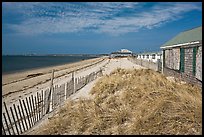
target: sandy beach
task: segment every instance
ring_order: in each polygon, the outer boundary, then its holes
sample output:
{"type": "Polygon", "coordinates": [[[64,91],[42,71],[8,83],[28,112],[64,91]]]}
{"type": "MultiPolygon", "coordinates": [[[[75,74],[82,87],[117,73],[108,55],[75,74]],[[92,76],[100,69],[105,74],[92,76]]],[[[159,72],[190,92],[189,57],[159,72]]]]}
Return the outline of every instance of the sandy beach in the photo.
{"type": "Polygon", "coordinates": [[[73,71],[90,65],[99,62],[100,62],[105,59],[103,58],[94,58],[96,59],[91,59],[73,63],[56,66],[43,68],[39,69],[35,69],[19,73],[9,74],[6,75],[2,75],[2,100],[8,103],[12,103],[16,100],[21,98],[25,95],[41,90],[49,86],[51,77],[51,73],[53,69],[55,70],[54,77],[54,83],[58,82],[63,76],[65,77],[72,76],[69,73],[73,71]]]}

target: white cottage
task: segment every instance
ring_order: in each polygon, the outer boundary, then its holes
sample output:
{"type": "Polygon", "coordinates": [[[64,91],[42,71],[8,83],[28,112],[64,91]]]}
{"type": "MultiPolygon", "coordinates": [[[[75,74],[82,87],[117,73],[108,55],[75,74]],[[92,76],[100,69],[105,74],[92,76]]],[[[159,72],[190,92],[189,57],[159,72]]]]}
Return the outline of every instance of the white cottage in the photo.
{"type": "Polygon", "coordinates": [[[147,53],[145,53],[137,54],[137,59],[141,59],[150,61],[155,62],[156,62],[161,59],[161,54],[162,56],[161,52],[150,52],[152,53],[149,52],[147,53]]]}

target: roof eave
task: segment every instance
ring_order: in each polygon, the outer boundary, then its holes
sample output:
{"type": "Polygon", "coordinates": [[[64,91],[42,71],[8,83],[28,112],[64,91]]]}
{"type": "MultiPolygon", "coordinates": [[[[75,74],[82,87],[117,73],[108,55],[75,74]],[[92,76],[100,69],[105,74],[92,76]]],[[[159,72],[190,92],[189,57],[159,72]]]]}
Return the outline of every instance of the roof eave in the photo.
{"type": "Polygon", "coordinates": [[[192,41],[194,42],[189,42],[185,43],[177,44],[165,46],[159,47],[162,49],[172,48],[184,46],[189,45],[198,44],[203,42],[201,41],[192,41]]]}

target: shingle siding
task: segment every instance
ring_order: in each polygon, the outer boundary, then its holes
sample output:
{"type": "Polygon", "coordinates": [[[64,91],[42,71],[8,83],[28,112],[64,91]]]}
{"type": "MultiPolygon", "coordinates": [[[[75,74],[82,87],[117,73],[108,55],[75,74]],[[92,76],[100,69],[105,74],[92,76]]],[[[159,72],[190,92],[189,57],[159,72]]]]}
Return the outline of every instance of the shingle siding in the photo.
{"type": "Polygon", "coordinates": [[[196,78],[202,81],[202,46],[198,47],[198,48],[196,56],[196,78]]]}
{"type": "Polygon", "coordinates": [[[171,69],[179,70],[180,60],[180,49],[178,48],[173,49],[165,50],[165,66],[171,69]]]}
{"type": "Polygon", "coordinates": [[[185,58],[184,73],[186,73],[188,75],[193,75],[193,48],[186,48],[185,51],[185,58]]]}
{"type": "Polygon", "coordinates": [[[173,69],[178,70],[179,70],[180,62],[180,48],[174,48],[173,51],[173,60],[174,64],[173,69]]]}
{"type": "Polygon", "coordinates": [[[164,44],[160,47],[163,49],[164,58],[163,63],[163,72],[165,75],[172,76],[179,78],[180,78],[184,81],[194,84],[198,84],[198,85],[202,86],[202,26],[197,28],[183,32],[179,34],[175,37],[164,44]]]}
{"type": "Polygon", "coordinates": [[[196,58],[196,74],[194,77],[193,72],[193,47],[188,48],[184,48],[184,53],[185,51],[184,58],[184,72],[181,72],[174,67],[177,61],[179,61],[180,63],[181,60],[176,59],[175,56],[180,56],[180,53],[178,53],[178,50],[175,50],[171,49],[165,50],[165,63],[167,63],[163,69],[163,73],[168,76],[171,76],[179,78],[182,80],[192,84],[196,84],[202,86],[202,45],[197,45],[198,51],[197,49],[196,58]],[[169,55],[166,55],[167,54],[169,55]]]}

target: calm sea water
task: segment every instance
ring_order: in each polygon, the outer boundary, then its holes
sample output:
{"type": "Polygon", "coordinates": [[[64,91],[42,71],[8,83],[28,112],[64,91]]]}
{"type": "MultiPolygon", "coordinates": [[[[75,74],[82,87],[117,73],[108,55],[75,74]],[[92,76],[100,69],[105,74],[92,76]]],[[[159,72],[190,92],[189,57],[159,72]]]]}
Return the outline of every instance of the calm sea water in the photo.
{"type": "Polygon", "coordinates": [[[23,71],[33,69],[46,67],[50,66],[61,65],[67,63],[71,63],[79,61],[89,59],[94,58],[96,57],[90,56],[2,56],[2,74],[6,74],[11,73],[23,71]]]}

